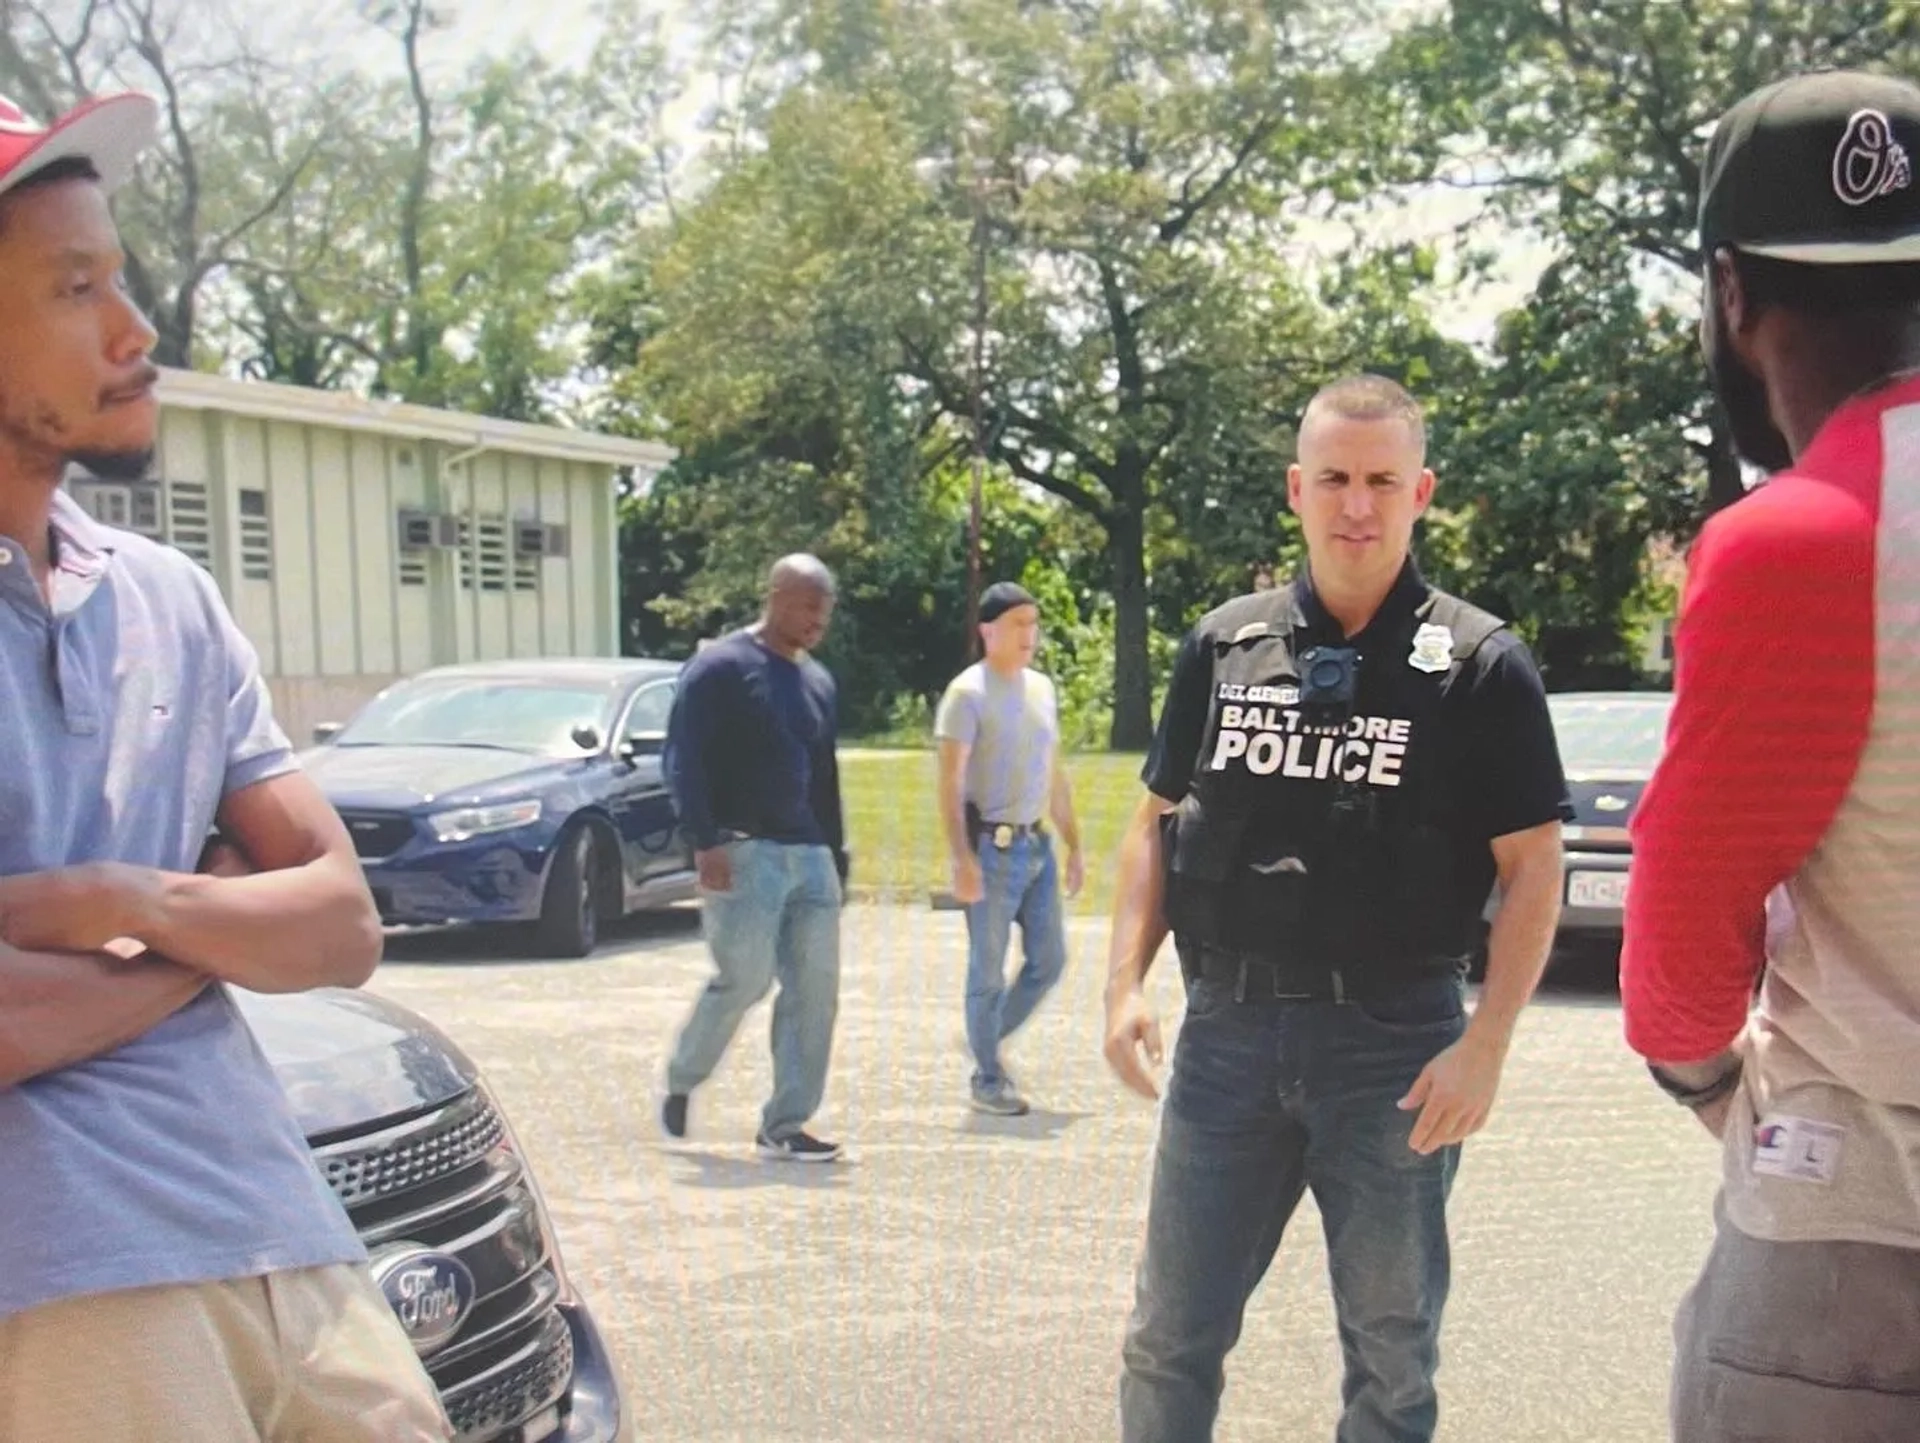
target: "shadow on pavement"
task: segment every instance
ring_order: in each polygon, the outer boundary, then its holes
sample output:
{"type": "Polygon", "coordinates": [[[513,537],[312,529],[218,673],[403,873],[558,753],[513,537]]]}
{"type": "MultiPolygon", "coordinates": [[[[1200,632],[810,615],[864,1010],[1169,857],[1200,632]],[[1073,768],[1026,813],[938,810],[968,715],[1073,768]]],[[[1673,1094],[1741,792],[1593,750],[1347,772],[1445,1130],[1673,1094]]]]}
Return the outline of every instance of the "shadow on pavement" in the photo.
{"type": "Polygon", "coordinates": [[[692,1164],[692,1170],[679,1169],[673,1181],[689,1186],[722,1190],[739,1190],[776,1187],[789,1187],[810,1190],[831,1190],[848,1185],[847,1171],[857,1164],[847,1157],[832,1163],[801,1163],[774,1161],[683,1148],[670,1151],[669,1156],[675,1162],[692,1164]]]}
{"type": "Polygon", "coordinates": [[[1012,1138],[1031,1141],[1056,1140],[1075,1124],[1092,1115],[1085,1112],[1058,1112],[1034,1108],[1024,1116],[1006,1117],[970,1112],[963,1123],[956,1131],[974,1135],[1012,1138]]]}
{"type": "Polygon", "coordinates": [[[679,906],[634,915],[604,926],[596,953],[583,958],[549,958],[534,953],[529,929],[517,925],[461,926],[388,934],[384,954],[386,961],[416,963],[548,965],[559,967],[584,966],[613,953],[632,954],[682,944],[700,932],[700,912],[696,906],[679,906]]]}

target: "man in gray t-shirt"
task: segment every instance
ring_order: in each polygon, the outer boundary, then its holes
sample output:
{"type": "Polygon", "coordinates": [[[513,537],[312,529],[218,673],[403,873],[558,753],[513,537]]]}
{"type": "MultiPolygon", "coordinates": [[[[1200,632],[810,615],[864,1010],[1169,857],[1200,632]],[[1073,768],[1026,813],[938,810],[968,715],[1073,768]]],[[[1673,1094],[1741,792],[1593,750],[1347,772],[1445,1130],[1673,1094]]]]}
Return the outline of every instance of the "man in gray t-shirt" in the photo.
{"type": "Polygon", "coordinates": [[[179,551],[94,522],[60,487],[68,465],[132,480],[145,471],[157,438],[153,329],[129,300],[107,194],[157,127],[157,105],[135,94],[91,101],[44,132],[0,100],[0,1439],[8,1443],[427,1443],[452,1437],[435,1388],[366,1268],[364,1247],[315,1166],[287,1098],[227,988],[280,992],[364,982],[381,955],[378,919],[350,838],[276,725],[253,650],[228,613],[213,579],[179,551]]]}
{"type": "Polygon", "coordinates": [[[1021,1115],[1029,1109],[1000,1062],[1002,1042],[1025,1022],[1065,971],[1066,951],[1060,870],[1045,823],[1049,816],[1066,844],[1065,891],[1069,897],[1079,892],[1084,869],[1071,794],[1059,757],[1059,720],[1053,683],[1029,665],[1038,646],[1039,608],[1031,594],[1012,582],[988,587],[979,604],[984,658],[954,679],[941,700],[935,727],[940,753],[939,807],[951,856],[953,895],[966,907],[969,935],[966,1017],[968,1045],[975,1062],[970,1094],[976,1109],[1000,1115],[1021,1115]],[[1025,963],[1010,989],[1006,983],[1005,960],[1014,923],[1021,927],[1025,963]]]}

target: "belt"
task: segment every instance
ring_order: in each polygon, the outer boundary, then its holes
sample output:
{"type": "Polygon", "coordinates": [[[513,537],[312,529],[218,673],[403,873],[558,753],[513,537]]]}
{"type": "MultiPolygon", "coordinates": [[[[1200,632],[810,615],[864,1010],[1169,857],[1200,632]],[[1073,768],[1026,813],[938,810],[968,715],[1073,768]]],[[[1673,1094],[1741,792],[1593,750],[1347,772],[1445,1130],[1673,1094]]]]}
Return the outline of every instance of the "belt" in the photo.
{"type": "Polygon", "coordinates": [[[983,836],[990,837],[996,849],[1006,850],[1018,839],[1045,837],[1046,831],[1043,823],[996,823],[983,821],[976,824],[973,833],[976,839],[983,836]]]}
{"type": "Polygon", "coordinates": [[[1194,949],[1191,963],[1183,953],[1183,967],[1189,974],[1234,986],[1236,1001],[1281,1000],[1328,1000],[1342,1003],[1355,997],[1377,996],[1400,987],[1460,974],[1460,964],[1450,960],[1358,970],[1226,950],[1202,944],[1194,949]]]}

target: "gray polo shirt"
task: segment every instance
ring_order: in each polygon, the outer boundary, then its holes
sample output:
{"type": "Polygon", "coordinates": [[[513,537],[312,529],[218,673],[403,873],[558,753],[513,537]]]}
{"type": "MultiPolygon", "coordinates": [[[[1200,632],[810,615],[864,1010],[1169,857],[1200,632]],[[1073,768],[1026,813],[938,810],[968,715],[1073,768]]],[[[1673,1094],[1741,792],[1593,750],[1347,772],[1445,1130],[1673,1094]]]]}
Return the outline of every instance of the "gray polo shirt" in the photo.
{"type": "Polygon", "coordinates": [[[1050,678],[1030,668],[1007,678],[976,662],[953,680],[943,696],[936,715],[935,736],[969,745],[964,794],[988,822],[1030,825],[1047,816],[1053,761],[1059,737],[1056,691],[1050,678]]]}
{"type": "MultiPolygon", "coordinates": [[[[224,796],[296,767],[288,741],[275,723],[254,652],[231,619],[212,580],[181,553],[97,524],[60,492],[53,511],[57,559],[51,610],[36,589],[22,549],[0,537],[0,876],[102,860],[192,872],[224,796]]],[[[224,986],[216,985],[141,1038],[111,1053],[0,1092],[0,1317],[65,1297],[144,1286],[207,1281],[365,1259],[352,1227],[320,1177],[274,1074],[224,986]]]]}

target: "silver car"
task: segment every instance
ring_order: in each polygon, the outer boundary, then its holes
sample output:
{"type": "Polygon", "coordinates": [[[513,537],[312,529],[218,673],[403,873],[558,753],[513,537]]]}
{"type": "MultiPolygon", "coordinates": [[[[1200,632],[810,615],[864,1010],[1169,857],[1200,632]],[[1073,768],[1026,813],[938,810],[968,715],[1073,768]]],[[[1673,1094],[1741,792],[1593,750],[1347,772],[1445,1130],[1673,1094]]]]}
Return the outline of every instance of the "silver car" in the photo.
{"type": "MultiPolygon", "coordinates": [[[[1668,692],[1570,692],[1550,695],[1548,701],[1575,818],[1563,828],[1564,853],[1562,907],[1556,947],[1566,955],[1617,948],[1623,933],[1624,905],[1631,860],[1630,821],[1662,751],[1673,696],[1668,692]]],[[[1497,883],[1482,918],[1489,926],[1501,903],[1497,883]]],[[[1486,958],[1484,941],[1469,965],[1473,976],[1483,975],[1486,958]]]]}
{"type": "Polygon", "coordinates": [[[1569,692],[1548,697],[1575,817],[1565,828],[1565,887],[1560,927],[1563,935],[1617,939],[1622,930],[1631,848],[1628,825],[1663,748],[1673,696],[1669,692],[1569,692]]]}

